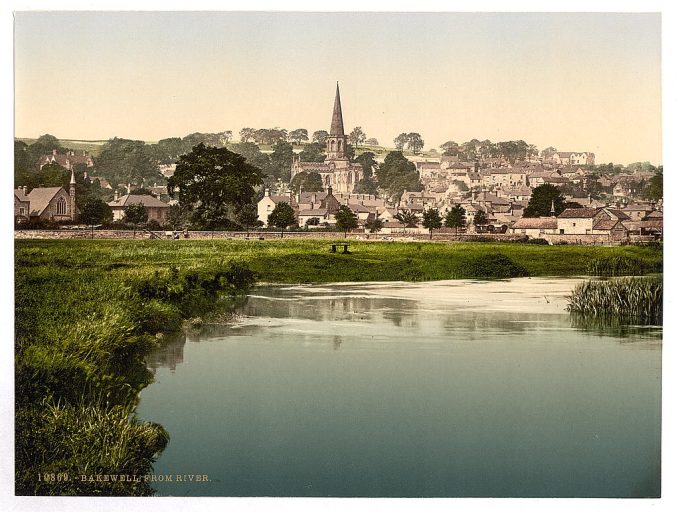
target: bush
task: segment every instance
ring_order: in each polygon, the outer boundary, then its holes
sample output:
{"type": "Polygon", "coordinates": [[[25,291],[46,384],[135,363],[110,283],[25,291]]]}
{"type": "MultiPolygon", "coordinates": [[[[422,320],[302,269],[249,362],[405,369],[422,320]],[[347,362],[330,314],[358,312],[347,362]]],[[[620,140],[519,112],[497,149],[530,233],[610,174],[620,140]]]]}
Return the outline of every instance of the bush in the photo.
{"type": "Polygon", "coordinates": [[[467,264],[465,274],[475,278],[489,279],[500,278],[524,277],[529,275],[528,269],[516,263],[506,256],[499,253],[492,254],[482,255],[477,257],[467,264]]]}
{"type": "Polygon", "coordinates": [[[146,224],[147,229],[148,229],[152,231],[160,231],[162,228],[159,222],[155,219],[150,219],[146,224]]]}
{"type": "Polygon", "coordinates": [[[549,245],[549,241],[543,238],[530,238],[527,242],[528,244],[539,245],[549,245]]]}

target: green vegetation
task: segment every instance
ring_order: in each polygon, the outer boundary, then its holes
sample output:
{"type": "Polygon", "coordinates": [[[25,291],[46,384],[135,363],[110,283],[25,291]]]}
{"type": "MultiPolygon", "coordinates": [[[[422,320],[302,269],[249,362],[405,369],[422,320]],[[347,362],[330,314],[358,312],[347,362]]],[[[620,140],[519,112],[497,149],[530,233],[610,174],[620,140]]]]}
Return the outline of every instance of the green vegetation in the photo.
{"type": "Polygon", "coordinates": [[[179,328],[184,320],[212,311],[231,310],[258,274],[259,281],[283,283],[446,279],[585,274],[591,261],[617,255],[638,259],[651,268],[662,263],[662,249],[651,247],[536,246],[524,244],[469,243],[418,243],[350,241],[351,254],[329,253],[330,240],[95,240],[17,240],[15,245],[16,313],[15,366],[16,398],[16,490],[20,495],[105,494],[149,495],[153,490],[143,480],[131,486],[75,480],[81,474],[144,474],[167,441],[167,433],[158,425],[138,422],[132,413],[139,393],[152,379],[143,359],[168,333],[179,328]],[[69,474],[69,481],[44,482],[38,479],[38,473],[69,474]]]}
{"type": "Polygon", "coordinates": [[[144,362],[144,356],[158,344],[165,334],[179,328],[183,320],[215,309],[233,306],[241,293],[254,282],[254,273],[233,260],[214,258],[204,264],[178,267],[156,261],[152,265],[142,258],[135,265],[121,252],[115,261],[108,259],[106,247],[100,252],[90,250],[100,244],[93,242],[89,247],[67,244],[16,244],[16,329],[15,352],[16,426],[16,493],[22,495],[106,494],[113,495],[146,495],[153,491],[143,480],[132,485],[114,486],[78,479],[81,474],[144,474],[150,471],[153,459],[167,442],[167,433],[158,425],[138,422],[132,415],[139,392],[153,379],[144,362]],[[44,481],[44,474],[58,476],[55,481],[44,481]]]}
{"type": "Polygon", "coordinates": [[[568,308],[570,312],[582,315],[596,317],[607,317],[630,320],[648,324],[660,324],[662,320],[663,286],[662,276],[639,278],[624,278],[601,281],[591,280],[578,284],[569,299],[568,308]]]}
{"type": "Polygon", "coordinates": [[[626,275],[639,276],[648,273],[661,273],[663,269],[662,261],[651,262],[638,258],[620,255],[616,255],[603,258],[597,258],[591,261],[588,266],[587,271],[588,275],[603,276],[622,276],[626,275]]]}

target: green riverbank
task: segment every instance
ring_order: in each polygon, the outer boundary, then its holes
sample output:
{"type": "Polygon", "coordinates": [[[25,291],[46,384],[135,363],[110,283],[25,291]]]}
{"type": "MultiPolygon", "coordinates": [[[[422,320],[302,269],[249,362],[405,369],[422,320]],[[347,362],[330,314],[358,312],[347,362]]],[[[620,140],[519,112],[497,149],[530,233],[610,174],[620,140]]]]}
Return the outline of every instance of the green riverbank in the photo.
{"type": "Polygon", "coordinates": [[[616,256],[635,258],[645,272],[660,272],[662,265],[662,250],[650,247],[539,246],[522,244],[361,242],[349,240],[351,254],[330,253],[330,240],[281,240],[274,241],[20,240],[15,244],[16,481],[16,494],[143,495],[153,492],[145,481],[117,483],[82,480],[82,475],[126,474],[143,475],[151,471],[153,459],[168,442],[162,426],[138,422],[133,416],[138,394],[152,379],[144,363],[144,356],[162,341],[163,333],[178,330],[183,320],[220,308],[229,310],[254,281],[286,283],[359,281],[426,280],[496,277],[585,275],[593,260],[616,256]]]}

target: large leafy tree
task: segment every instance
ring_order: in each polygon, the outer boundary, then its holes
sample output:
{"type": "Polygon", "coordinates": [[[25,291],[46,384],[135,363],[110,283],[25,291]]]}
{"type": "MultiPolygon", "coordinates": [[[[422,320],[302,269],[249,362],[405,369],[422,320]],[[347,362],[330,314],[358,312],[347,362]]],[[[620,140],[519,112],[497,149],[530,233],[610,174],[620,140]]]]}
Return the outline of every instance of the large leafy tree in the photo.
{"type": "Polygon", "coordinates": [[[323,162],[326,157],[324,150],[325,149],[324,145],[316,142],[312,142],[314,143],[307,144],[299,155],[301,161],[306,162],[323,162]]]}
{"type": "Polygon", "coordinates": [[[326,139],[328,138],[329,134],[326,130],[318,130],[313,133],[312,138],[312,142],[314,142],[323,145],[327,144],[326,143],[326,139]]]}
{"type": "Polygon", "coordinates": [[[488,218],[486,213],[482,210],[477,210],[473,218],[473,224],[478,227],[484,225],[488,224],[488,218]]]}
{"type": "Polygon", "coordinates": [[[241,155],[247,160],[245,161],[263,171],[269,167],[270,163],[269,156],[261,151],[258,145],[252,142],[243,142],[233,145],[231,149],[232,151],[241,155]]]}
{"type": "Polygon", "coordinates": [[[650,179],[647,186],[644,191],[644,194],[646,198],[656,201],[663,198],[663,169],[664,168],[660,167],[656,174],[650,179]]]}
{"type": "Polygon", "coordinates": [[[308,133],[307,129],[301,128],[296,129],[288,133],[289,140],[299,145],[303,141],[308,141],[309,139],[308,133]]]}
{"type": "Polygon", "coordinates": [[[423,226],[429,230],[430,235],[430,239],[432,239],[433,231],[434,229],[438,229],[442,227],[442,218],[437,209],[433,208],[427,208],[423,213],[423,226]]]}
{"type": "Polygon", "coordinates": [[[178,196],[180,203],[191,208],[193,221],[210,229],[218,227],[228,227],[237,222],[236,215],[245,205],[252,203],[255,193],[254,187],[263,183],[263,174],[259,169],[248,163],[244,157],[225,148],[206,146],[201,143],[194,147],[191,152],[181,157],[174,174],[168,181],[168,191],[172,197],[178,196]],[[180,192],[174,192],[177,187],[180,192]]]}
{"type": "Polygon", "coordinates": [[[358,226],[358,218],[347,205],[341,205],[335,215],[337,229],[338,228],[344,232],[345,237],[347,237],[347,232],[354,229],[358,226]]]}
{"type": "Polygon", "coordinates": [[[396,151],[388,153],[384,161],[378,168],[376,174],[380,188],[384,190],[389,198],[393,201],[397,202],[405,190],[412,191],[419,191],[423,189],[414,163],[407,160],[401,152],[396,151]]]}
{"type": "Polygon", "coordinates": [[[28,159],[31,167],[37,166],[39,158],[44,155],[52,154],[54,149],[61,154],[65,153],[68,150],[62,146],[60,141],[55,136],[48,134],[42,135],[34,142],[27,147],[28,159]]]}
{"type": "Polygon", "coordinates": [[[146,145],[143,141],[123,139],[115,137],[104,144],[100,154],[95,160],[98,175],[105,177],[114,186],[128,183],[142,185],[146,183],[150,184],[159,179],[160,175],[158,169],[158,148],[146,145]]]}
{"type": "Polygon", "coordinates": [[[465,215],[465,211],[461,205],[455,205],[447,214],[445,218],[445,226],[451,228],[455,229],[457,234],[459,228],[465,227],[466,223],[465,215]]]}
{"type": "Polygon", "coordinates": [[[294,153],[293,151],[293,147],[290,143],[280,140],[273,147],[274,151],[270,156],[270,164],[266,173],[285,182],[290,180],[292,162],[294,153]]]}
{"type": "Polygon", "coordinates": [[[555,215],[561,214],[566,208],[565,199],[559,188],[551,184],[543,184],[533,189],[532,194],[527,206],[524,210],[523,217],[531,217],[550,216],[554,204],[555,215]]]}
{"type": "Polygon", "coordinates": [[[136,203],[128,205],[124,208],[124,214],[123,221],[129,224],[133,224],[133,237],[135,236],[137,227],[145,223],[148,219],[148,214],[143,204],[139,203],[136,203]]]}
{"type": "Polygon", "coordinates": [[[408,141],[408,134],[406,133],[400,133],[394,140],[395,148],[400,151],[401,151],[405,148],[404,147],[408,141]]]}
{"type": "Polygon", "coordinates": [[[459,144],[454,141],[448,141],[440,146],[440,148],[445,156],[457,156],[459,152],[459,144]]]}
{"type": "Polygon", "coordinates": [[[281,229],[281,238],[283,238],[284,230],[290,226],[295,225],[297,222],[293,208],[286,202],[279,202],[275,207],[271,214],[269,216],[267,222],[269,227],[275,227],[281,229]]]}
{"type": "Polygon", "coordinates": [[[253,140],[255,135],[256,130],[252,128],[245,127],[240,130],[239,134],[241,142],[247,143],[253,140]]]}
{"type": "Polygon", "coordinates": [[[89,198],[80,209],[79,220],[84,223],[91,226],[107,223],[112,220],[112,210],[105,202],[100,199],[94,198],[89,198]]]}

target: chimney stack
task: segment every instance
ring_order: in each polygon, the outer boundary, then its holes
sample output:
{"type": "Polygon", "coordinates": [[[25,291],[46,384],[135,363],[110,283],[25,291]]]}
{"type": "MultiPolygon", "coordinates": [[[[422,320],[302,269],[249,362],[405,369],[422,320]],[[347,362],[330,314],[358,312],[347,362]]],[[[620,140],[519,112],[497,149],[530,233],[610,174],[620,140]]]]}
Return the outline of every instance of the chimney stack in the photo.
{"type": "Polygon", "coordinates": [[[52,155],[57,155],[57,150],[55,149],[52,150],[52,155]]]}
{"type": "Polygon", "coordinates": [[[117,188],[114,192],[114,201],[118,201],[119,199],[119,194],[117,188]]]}
{"type": "Polygon", "coordinates": [[[270,190],[269,188],[265,188],[264,192],[264,196],[266,197],[270,197],[270,190]]]}

